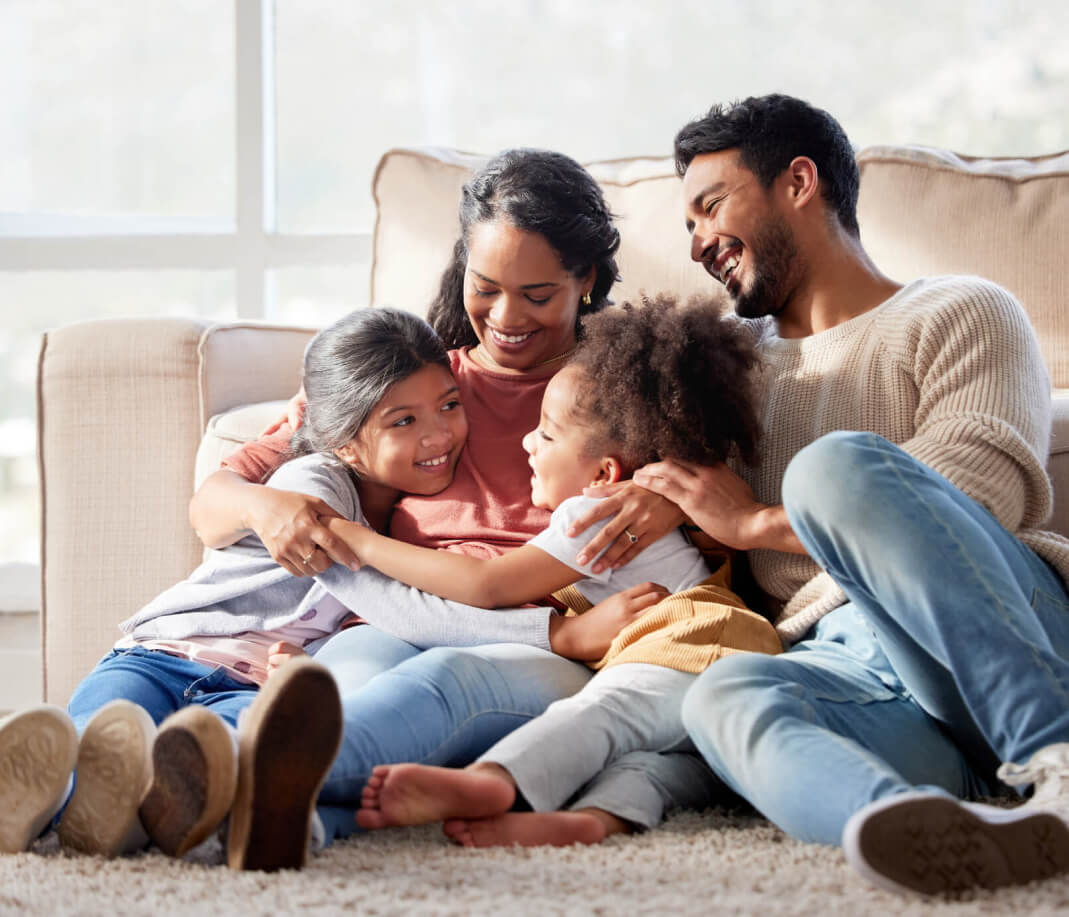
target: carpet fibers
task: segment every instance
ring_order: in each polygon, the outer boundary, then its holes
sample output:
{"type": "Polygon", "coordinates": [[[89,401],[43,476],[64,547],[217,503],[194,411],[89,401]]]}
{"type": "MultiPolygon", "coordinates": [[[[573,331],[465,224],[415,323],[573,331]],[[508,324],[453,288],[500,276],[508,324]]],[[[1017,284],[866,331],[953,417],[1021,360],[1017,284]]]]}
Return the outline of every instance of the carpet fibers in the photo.
{"type": "Polygon", "coordinates": [[[792,841],[760,817],[716,812],[675,814],[660,831],[613,839],[598,847],[474,850],[455,847],[434,827],[386,830],[344,841],[312,857],[304,870],[268,874],[227,870],[218,841],[212,838],[181,860],[169,859],[155,850],[133,857],[111,860],[72,855],[59,848],[54,835],[41,839],[29,853],[0,856],[0,914],[226,914],[261,915],[289,913],[391,915],[623,915],[638,914],[885,915],[1048,914],[1069,913],[1069,876],[1030,886],[979,893],[955,901],[901,897],[873,887],[848,867],[837,849],[792,841]]]}

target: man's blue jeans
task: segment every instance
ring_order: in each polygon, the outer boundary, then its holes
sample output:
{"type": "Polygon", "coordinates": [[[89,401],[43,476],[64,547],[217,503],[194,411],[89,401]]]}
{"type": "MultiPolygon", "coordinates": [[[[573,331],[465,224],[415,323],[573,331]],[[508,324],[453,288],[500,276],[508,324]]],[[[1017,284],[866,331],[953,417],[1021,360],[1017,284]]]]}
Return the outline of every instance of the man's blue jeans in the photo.
{"type": "Polygon", "coordinates": [[[1048,743],[1069,741],[1069,596],[1060,577],[973,500],[903,450],[874,434],[835,432],[808,445],[790,463],[783,482],[783,500],[791,525],[811,557],[838,583],[850,601],[821,619],[789,652],[773,657],[740,654],[720,660],[701,675],[684,700],[683,717],[692,739],[718,776],[779,826],[797,838],[837,845],[847,818],[872,800],[919,787],[964,797],[988,792],[995,786],[994,771],[1001,760],[1022,761],[1048,743]]]}

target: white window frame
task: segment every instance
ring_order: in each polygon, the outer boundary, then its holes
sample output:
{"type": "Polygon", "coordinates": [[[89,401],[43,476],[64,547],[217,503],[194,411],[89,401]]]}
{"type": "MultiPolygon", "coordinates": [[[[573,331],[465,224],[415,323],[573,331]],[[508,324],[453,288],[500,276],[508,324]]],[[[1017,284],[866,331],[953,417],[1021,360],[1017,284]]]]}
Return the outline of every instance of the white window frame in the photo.
{"type": "Polygon", "coordinates": [[[237,319],[269,318],[275,301],[270,271],[293,266],[359,266],[370,259],[372,233],[283,233],[278,230],[275,112],[274,0],[233,0],[236,42],[235,65],[236,203],[233,227],[210,220],[132,216],[86,217],[60,214],[0,213],[0,271],[156,270],[234,270],[237,319]]]}
{"type": "MultiPolygon", "coordinates": [[[[277,295],[270,272],[291,266],[359,266],[370,261],[372,233],[283,233],[278,230],[275,110],[275,29],[274,0],[232,0],[235,23],[235,154],[236,196],[234,225],[208,219],[115,215],[92,217],[58,214],[0,212],[0,271],[230,270],[234,272],[236,320],[271,318],[277,295]]],[[[39,611],[39,567],[0,562],[0,611],[39,611]]]]}

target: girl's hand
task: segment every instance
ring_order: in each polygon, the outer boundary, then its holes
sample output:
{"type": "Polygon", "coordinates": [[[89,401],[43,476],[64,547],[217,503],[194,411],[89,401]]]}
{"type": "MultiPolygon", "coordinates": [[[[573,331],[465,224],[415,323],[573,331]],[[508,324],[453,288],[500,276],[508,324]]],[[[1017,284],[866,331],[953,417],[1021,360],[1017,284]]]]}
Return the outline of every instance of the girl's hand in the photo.
{"type": "Polygon", "coordinates": [[[680,508],[668,499],[629,481],[585,488],[585,496],[603,497],[596,506],[575,521],[567,533],[573,538],[598,520],[613,517],[591,540],[577,557],[577,563],[583,565],[607,548],[592,569],[595,574],[608,569],[617,569],[631,560],[646,547],[658,540],[684,521],[684,514],[680,508]]]}
{"type": "Polygon", "coordinates": [[[269,647],[268,652],[267,673],[270,678],[283,664],[296,657],[306,655],[302,648],[290,643],[279,641],[269,647]]]}
{"type": "Polygon", "coordinates": [[[658,584],[647,582],[629,588],[602,601],[583,614],[575,617],[554,617],[550,619],[550,642],[553,653],[581,661],[596,661],[602,658],[619,632],[636,620],[651,607],[670,595],[666,588],[658,584]]]}
{"type": "Polygon", "coordinates": [[[255,505],[249,514],[248,525],[262,541],[274,560],[294,576],[307,576],[322,573],[335,561],[353,570],[359,566],[358,558],[341,539],[330,531],[324,520],[341,517],[323,500],[296,492],[262,488],[255,505]]]}
{"type": "Polygon", "coordinates": [[[295,431],[301,426],[307,404],[307,399],[303,386],[298,391],[287,403],[285,413],[278,418],[260,433],[260,437],[268,436],[279,431],[287,423],[291,431],[295,431]]]}

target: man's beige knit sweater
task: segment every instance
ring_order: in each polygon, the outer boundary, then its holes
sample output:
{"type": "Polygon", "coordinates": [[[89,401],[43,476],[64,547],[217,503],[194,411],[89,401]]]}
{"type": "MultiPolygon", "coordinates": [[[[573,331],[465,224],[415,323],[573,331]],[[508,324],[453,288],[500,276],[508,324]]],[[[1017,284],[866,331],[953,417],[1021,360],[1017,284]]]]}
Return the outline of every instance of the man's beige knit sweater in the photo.
{"type": "MultiPolygon", "coordinates": [[[[1007,528],[1052,565],[1069,583],[1069,540],[1040,529],[1049,516],[1053,494],[1045,470],[1051,422],[1049,381],[1029,319],[1013,296],[995,284],[976,277],[936,277],[914,281],[877,308],[825,332],[801,339],[780,339],[771,318],[755,321],[764,365],[759,381],[764,433],[759,467],[739,469],[763,504],[780,504],[782,478],[792,456],[821,435],[838,430],[874,432],[902,447],[987,508],[1007,528]]],[[[821,616],[846,600],[841,590],[806,556],[758,549],[749,555],[754,577],[777,607],[776,628],[784,642],[797,641],[821,616]]]]}

